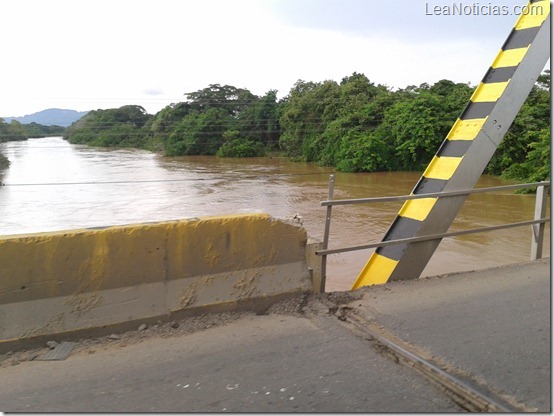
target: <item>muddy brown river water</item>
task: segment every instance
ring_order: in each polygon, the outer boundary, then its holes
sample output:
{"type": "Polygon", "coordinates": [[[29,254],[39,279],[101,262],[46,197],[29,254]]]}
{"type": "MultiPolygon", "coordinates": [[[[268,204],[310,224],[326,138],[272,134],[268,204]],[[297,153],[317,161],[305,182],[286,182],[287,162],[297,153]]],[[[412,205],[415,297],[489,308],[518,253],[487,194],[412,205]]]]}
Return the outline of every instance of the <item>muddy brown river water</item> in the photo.
{"type": "MultiPolygon", "coordinates": [[[[332,169],[306,163],[294,163],[285,158],[222,159],[214,157],[184,157],[168,158],[145,151],[133,149],[102,149],[70,144],[58,137],[0,144],[0,150],[12,163],[0,176],[0,180],[6,185],[0,187],[0,235],[6,235],[178,219],[211,215],[264,212],[280,218],[289,218],[299,213],[310,236],[322,239],[326,210],[319,203],[327,198],[329,174],[336,173],[334,198],[360,198],[409,194],[420,176],[420,172],[335,173],[332,169]]],[[[505,230],[444,239],[425,270],[423,276],[479,269],[529,260],[531,233],[530,226],[505,230]]],[[[379,241],[399,210],[401,203],[334,207],[330,249],[379,241]]],[[[460,230],[533,219],[534,195],[524,195],[506,191],[470,196],[450,230],[460,230]]],[[[349,290],[373,250],[363,250],[329,256],[327,290],[349,290]]],[[[478,187],[505,185],[511,182],[484,175],[478,183],[478,187]]],[[[543,255],[548,256],[550,251],[549,229],[543,255]]]]}

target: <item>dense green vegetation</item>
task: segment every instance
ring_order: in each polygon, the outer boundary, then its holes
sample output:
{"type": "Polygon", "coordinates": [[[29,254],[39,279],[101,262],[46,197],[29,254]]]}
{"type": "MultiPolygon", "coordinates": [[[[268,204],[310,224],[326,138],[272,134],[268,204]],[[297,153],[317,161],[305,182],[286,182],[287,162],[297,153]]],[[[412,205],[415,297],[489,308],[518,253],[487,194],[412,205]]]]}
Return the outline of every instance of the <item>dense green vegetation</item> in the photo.
{"type": "MultiPolygon", "coordinates": [[[[25,140],[29,138],[37,138],[44,137],[61,136],[66,128],[57,126],[48,126],[37,124],[38,123],[23,124],[13,119],[10,123],[6,123],[4,119],[0,118],[0,143],[10,141],[14,141],[25,140]]],[[[0,154],[0,171],[8,167],[10,162],[4,155],[0,154]]]]}
{"type": "Polygon", "coordinates": [[[62,136],[71,143],[76,144],[87,144],[92,146],[111,147],[144,147],[147,139],[147,129],[144,128],[146,124],[153,116],[147,114],[143,107],[134,105],[128,105],[117,109],[99,110],[91,111],[67,128],[62,136]]]}
{"type": "Polygon", "coordinates": [[[0,117],[0,143],[10,141],[25,140],[29,138],[37,138],[44,137],[61,136],[66,128],[57,126],[48,126],[37,124],[38,123],[23,124],[13,119],[10,123],[7,123],[0,117]]]}
{"type": "Polygon", "coordinates": [[[487,168],[486,172],[493,175],[500,175],[509,179],[522,180],[531,182],[550,179],[551,155],[551,139],[550,72],[547,71],[541,75],[515,120],[496,151],[487,168]]]}
{"type": "Polygon", "coordinates": [[[0,153],[0,171],[1,171],[5,169],[10,165],[10,161],[4,155],[0,153]]]}
{"type": "Polygon", "coordinates": [[[277,100],[277,91],[271,90],[262,97],[256,96],[246,89],[241,89],[227,85],[212,84],[201,90],[186,94],[187,101],[167,108],[158,113],[152,122],[150,132],[153,143],[158,143],[166,155],[218,155],[228,157],[262,156],[267,150],[277,149],[279,137],[281,133],[279,122],[279,104],[277,100]]]}
{"type": "Polygon", "coordinates": [[[22,124],[16,121],[12,121],[12,122],[8,124],[4,120],[0,118],[0,143],[10,141],[24,140],[29,137],[26,132],[22,124]]]}
{"type": "Polygon", "coordinates": [[[59,126],[53,125],[55,126],[48,126],[39,124],[34,122],[27,124],[21,124],[26,131],[29,138],[52,137],[58,136],[62,136],[65,130],[65,127],[59,126]]]}
{"type": "Polygon", "coordinates": [[[391,170],[422,170],[431,159],[471,95],[472,89],[466,85],[444,80],[430,86],[426,84],[393,92],[383,86],[371,83],[364,75],[354,74],[343,79],[340,84],[333,81],[314,83],[297,82],[290,95],[281,120],[284,131],[280,143],[291,157],[336,167],[340,170],[352,172],[391,170]]]}
{"type": "MultiPolygon", "coordinates": [[[[62,136],[65,131],[65,127],[54,125],[44,125],[34,122],[28,124],[24,124],[16,120],[12,120],[8,124],[4,119],[0,118],[0,142],[17,141],[25,140],[31,138],[38,138],[47,137],[62,136]]],[[[0,154],[0,171],[8,167],[10,162],[4,155],[0,154]]]]}
{"type": "MultiPolygon", "coordinates": [[[[466,84],[442,80],[432,85],[424,84],[394,91],[386,86],[373,84],[364,74],[353,73],[340,81],[307,82],[299,80],[284,99],[278,101],[276,91],[272,90],[260,97],[247,90],[227,85],[212,84],[201,90],[185,94],[185,101],[164,108],[154,116],[149,116],[140,106],[127,106],[117,109],[92,111],[67,129],[64,137],[71,142],[102,146],[133,146],[162,152],[167,156],[190,155],[217,155],[221,157],[246,157],[263,155],[268,151],[280,151],[295,160],[313,162],[349,172],[396,170],[424,170],[469,100],[474,88],[466,84]]],[[[547,70],[540,78],[486,170],[490,174],[518,180],[544,180],[550,177],[550,74],[547,70]]]]}
{"type": "MultiPolygon", "coordinates": [[[[319,83],[308,83],[299,81],[291,91],[281,119],[283,130],[281,145],[291,157],[336,167],[340,170],[351,172],[389,170],[423,170],[432,158],[467,103],[474,89],[465,84],[456,84],[447,80],[441,80],[433,85],[423,84],[418,87],[412,86],[393,92],[382,86],[375,86],[363,75],[355,74],[343,79],[340,84],[330,81],[319,83]]],[[[524,181],[546,180],[550,178],[550,75],[547,71],[539,79],[487,168],[486,173],[524,181]]]]}

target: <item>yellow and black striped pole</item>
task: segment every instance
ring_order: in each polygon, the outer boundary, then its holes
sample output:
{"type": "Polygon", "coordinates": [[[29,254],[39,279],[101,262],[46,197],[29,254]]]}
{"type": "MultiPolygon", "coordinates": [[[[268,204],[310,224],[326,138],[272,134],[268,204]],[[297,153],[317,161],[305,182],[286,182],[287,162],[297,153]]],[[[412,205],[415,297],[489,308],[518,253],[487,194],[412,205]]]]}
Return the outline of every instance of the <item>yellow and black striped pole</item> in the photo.
{"type": "MultiPolygon", "coordinates": [[[[481,82],[474,92],[468,104],[454,125],[412,192],[416,195],[472,189],[519,111],[550,56],[550,1],[541,0],[528,3],[506,41],[481,82]]],[[[368,285],[381,284],[391,280],[405,280],[419,277],[441,240],[428,241],[380,247],[372,255],[354,284],[353,289],[368,285]]],[[[406,201],[382,240],[387,241],[443,233],[447,231],[467,197],[462,195],[448,198],[424,198],[406,201]]]]}

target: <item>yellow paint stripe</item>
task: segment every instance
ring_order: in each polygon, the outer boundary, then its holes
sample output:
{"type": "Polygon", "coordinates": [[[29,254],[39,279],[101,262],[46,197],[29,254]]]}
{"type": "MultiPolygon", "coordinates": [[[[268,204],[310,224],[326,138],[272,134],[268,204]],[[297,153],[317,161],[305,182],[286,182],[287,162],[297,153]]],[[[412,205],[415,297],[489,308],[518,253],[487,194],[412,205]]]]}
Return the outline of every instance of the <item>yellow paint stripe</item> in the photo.
{"type": "Polygon", "coordinates": [[[450,179],[460,163],[463,157],[441,157],[435,156],[425,171],[423,175],[424,177],[432,179],[439,179],[446,180],[450,179]]]}
{"type": "Polygon", "coordinates": [[[473,102],[493,102],[497,101],[505,90],[507,86],[509,81],[504,82],[492,83],[489,84],[481,83],[480,84],[472,95],[471,100],[473,102]]]}
{"type": "Polygon", "coordinates": [[[476,119],[464,120],[458,119],[454,124],[452,128],[447,136],[447,139],[452,140],[473,140],[477,135],[484,124],[487,118],[483,118],[481,119],[476,119]]]}
{"type": "Polygon", "coordinates": [[[413,200],[409,200],[405,202],[401,209],[399,213],[400,216],[409,218],[420,221],[424,221],[433,207],[436,202],[438,198],[423,198],[421,199],[413,200]]]}
{"type": "Polygon", "coordinates": [[[492,67],[493,68],[510,67],[519,65],[527,52],[530,46],[526,46],[528,47],[506,50],[508,51],[500,51],[493,62],[492,67]]]}
{"type": "Polygon", "coordinates": [[[550,11],[550,1],[539,1],[541,2],[529,3],[527,5],[527,14],[520,15],[521,16],[516,24],[515,29],[518,30],[535,27],[541,26],[544,21],[548,15],[550,11]]]}
{"type": "Polygon", "coordinates": [[[354,290],[364,286],[368,286],[378,284],[383,284],[387,282],[399,261],[390,259],[375,252],[373,254],[358,277],[352,288],[354,290]]]}

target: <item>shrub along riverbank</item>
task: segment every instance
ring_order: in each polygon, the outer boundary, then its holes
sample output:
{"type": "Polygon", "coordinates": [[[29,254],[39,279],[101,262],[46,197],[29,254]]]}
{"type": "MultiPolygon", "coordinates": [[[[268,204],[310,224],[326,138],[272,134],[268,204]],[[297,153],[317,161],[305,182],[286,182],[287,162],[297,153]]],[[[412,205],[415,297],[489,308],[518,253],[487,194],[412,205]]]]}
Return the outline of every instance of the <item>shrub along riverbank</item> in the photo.
{"type": "Polygon", "coordinates": [[[0,153],[0,171],[1,171],[9,167],[10,163],[10,161],[4,155],[0,153]]]}
{"type": "Polygon", "coordinates": [[[48,126],[39,124],[34,122],[29,124],[23,124],[13,119],[10,123],[6,123],[4,119],[0,118],[0,143],[10,141],[27,140],[25,139],[32,138],[48,137],[61,136],[64,132],[66,128],[59,126],[48,126]]]}
{"type": "MultiPolygon", "coordinates": [[[[424,170],[469,100],[474,88],[466,84],[442,80],[432,85],[426,84],[395,90],[371,82],[365,75],[354,73],[340,81],[307,82],[299,80],[284,99],[278,100],[276,91],[272,90],[259,97],[244,89],[226,85],[212,84],[201,90],[185,94],[185,101],[167,106],[155,115],[150,115],[140,106],[130,105],[116,109],[92,111],[65,130],[64,138],[70,142],[99,146],[136,147],[162,152],[167,156],[188,155],[218,155],[224,157],[260,156],[269,151],[281,151],[294,160],[313,162],[350,172],[366,172],[390,170],[424,170]]],[[[486,169],[486,173],[524,181],[547,180],[550,176],[550,74],[547,70],[540,78],[486,169]]]]}
{"type": "MultiPolygon", "coordinates": [[[[6,123],[4,119],[0,118],[0,143],[4,142],[13,141],[25,140],[32,137],[33,138],[61,136],[64,132],[66,128],[59,126],[46,126],[34,122],[29,124],[23,124],[13,119],[10,123],[6,123]]],[[[9,166],[10,162],[1,152],[0,154],[0,170],[6,169],[9,166]]]]}

